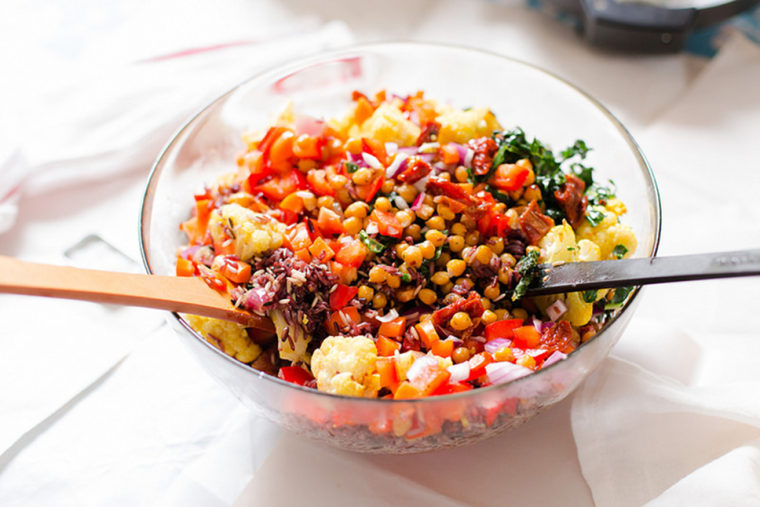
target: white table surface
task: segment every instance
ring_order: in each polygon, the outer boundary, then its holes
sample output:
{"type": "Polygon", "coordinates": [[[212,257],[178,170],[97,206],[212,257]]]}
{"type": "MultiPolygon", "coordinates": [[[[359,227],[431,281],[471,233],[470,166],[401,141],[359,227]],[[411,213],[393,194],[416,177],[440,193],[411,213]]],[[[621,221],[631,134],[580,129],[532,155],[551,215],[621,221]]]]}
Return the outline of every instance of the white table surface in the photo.
{"type": "MultiPolygon", "coordinates": [[[[4,382],[0,418],[0,505],[213,505],[474,504],[590,505],[609,497],[593,495],[581,468],[571,421],[574,395],[521,428],[466,448],[405,457],[350,454],[288,434],[250,414],[222,387],[207,377],[164,323],[163,314],[146,310],[108,308],[93,304],[0,296],[0,378],[4,382]]],[[[448,42],[486,48],[538,64],[580,86],[605,104],[626,124],[651,160],[662,190],[664,216],[662,254],[757,247],[759,235],[756,188],[760,188],[760,167],[754,155],[760,130],[760,94],[736,66],[750,68],[760,78],[760,56],[739,40],[736,61],[720,53],[713,62],[686,54],[659,56],[627,56],[602,52],[585,46],[571,30],[518,2],[406,0],[371,2],[292,0],[210,2],[65,2],[12,0],[0,27],[4,40],[1,64],[10,71],[0,81],[8,110],[17,116],[18,130],[8,121],[0,122],[0,153],[23,142],[26,150],[37,145],[48,161],[67,151],[55,141],[66,134],[66,117],[46,122],[47,94],[59,84],[183,49],[317,29],[328,22],[337,22],[353,40],[413,39],[448,42]],[[741,176],[726,187],[720,177],[729,170],[741,176]],[[28,134],[38,123],[42,127],[30,146],[28,134]],[[707,99],[722,89],[721,101],[707,99]],[[714,70],[721,56],[726,64],[714,70]]],[[[140,269],[136,230],[139,205],[149,165],[141,162],[111,178],[30,193],[21,198],[17,223],[0,237],[0,254],[108,268],[140,269]],[[78,243],[94,234],[104,242],[78,243]]],[[[638,350],[633,340],[656,321],[700,341],[709,330],[736,331],[735,348],[758,338],[758,331],[747,329],[760,293],[745,282],[725,281],[650,287],[629,332],[616,350],[617,357],[649,365],[662,357],[638,350]],[[730,305],[714,294],[736,294],[735,289],[747,296],[730,305]],[[678,301],[665,316],[662,307],[678,301]]],[[[757,425],[742,424],[712,436],[715,445],[694,460],[700,465],[760,435],[757,425]]],[[[666,482],[654,488],[658,494],[697,468],[669,468],[666,482]]],[[[700,415],[686,420],[701,425],[700,415]]],[[[87,126],[76,125],[87,136],[87,126]]]]}

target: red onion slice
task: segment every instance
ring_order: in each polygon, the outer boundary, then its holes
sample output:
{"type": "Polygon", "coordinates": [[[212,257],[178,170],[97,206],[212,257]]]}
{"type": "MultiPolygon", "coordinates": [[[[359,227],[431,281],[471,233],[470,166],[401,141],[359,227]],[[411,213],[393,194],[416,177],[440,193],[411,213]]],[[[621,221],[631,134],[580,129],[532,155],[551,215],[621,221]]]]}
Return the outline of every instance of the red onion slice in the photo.
{"type": "Polygon", "coordinates": [[[423,380],[422,377],[426,368],[438,368],[439,363],[437,358],[427,355],[417,358],[407,372],[407,377],[410,382],[415,383],[423,380]]]}
{"type": "Polygon", "coordinates": [[[550,365],[565,359],[567,355],[559,351],[555,351],[543,362],[542,368],[550,365]]]}
{"type": "Polygon", "coordinates": [[[563,314],[567,312],[568,308],[564,301],[559,299],[553,303],[546,308],[546,313],[552,321],[558,320],[563,314]]]}
{"type": "Polygon", "coordinates": [[[423,203],[426,195],[424,191],[419,193],[413,202],[412,207],[411,205],[411,210],[416,211],[418,210],[423,203]]]}
{"type": "Polygon", "coordinates": [[[488,342],[484,345],[484,349],[489,353],[493,354],[497,351],[503,347],[511,346],[512,341],[508,339],[502,338],[497,338],[488,342]]]}
{"type": "Polygon", "coordinates": [[[505,383],[531,374],[533,370],[508,362],[494,362],[496,363],[491,363],[486,366],[486,374],[491,384],[505,383]]]}
{"type": "Polygon", "coordinates": [[[470,373],[470,365],[468,361],[464,361],[464,362],[452,365],[447,368],[451,375],[449,379],[449,383],[454,383],[466,381],[469,377],[470,373]]]}

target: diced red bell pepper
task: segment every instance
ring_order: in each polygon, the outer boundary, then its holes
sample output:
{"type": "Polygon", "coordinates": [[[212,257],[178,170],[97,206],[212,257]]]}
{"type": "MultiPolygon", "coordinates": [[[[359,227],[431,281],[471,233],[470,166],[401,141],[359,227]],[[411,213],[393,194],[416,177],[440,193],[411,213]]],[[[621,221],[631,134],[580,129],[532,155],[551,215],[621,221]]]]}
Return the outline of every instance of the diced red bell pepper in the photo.
{"type": "Polygon", "coordinates": [[[365,260],[367,253],[367,248],[359,239],[352,239],[345,241],[341,240],[343,244],[339,251],[336,254],[335,260],[347,266],[358,268],[365,260]]]}
{"type": "Polygon", "coordinates": [[[319,211],[317,223],[320,230],[323,234],[328,235],[341,234],[344,230],[342,219],[335,211],[325,207],[321,207],[319,211]]]}
{"type": "Polygon", "coordinates": [[[268,198],[273,200],[280,201],[290,194],[298,190],[307,187],[302,172],[293,170],[284,176],[275,176],[268,180],[256,186],[255,191],[263,193],[268,198]]]}
{"type": "Polygon", "coordinates": [[[401,316],[387,322],[382,322],[377,333],[384,336],[395,338],[404,335],[406,318],[401,316]]]}
{"type": "Polygon", "coordinates": [[[506,191],[514,191],[520,189],[526,181],[530,171],[528,168],[515,164],[501,164],[496,169],[492,177],[492,181],[495,186],[501,190],[506,191]]]}
{"type": "Polygon", "coordinates": [[[346,306],[350,300],[354,298],[358,292],[358,287],[353,286],[349,286],[342,284],[338,284],[336,289],[329,295],[329,303],[332,310],[338,310],[346,306]]]}
{"type": "Polygon", "coordinates": [[[491,323],[485,327],[485,336],[488,342],[489,341],[499,338],[512,339],[514,335],[513,333],[514,329],[521,327],[523,323],[523,319],[506,319],[491,323]]]}
{"type": "Polygon", "coordinates": [[[379,234],[391,237],[400,238],[403,233],[403,228],[399,220],[394,214],[374,209],[370,216],[370,221],[376,223],[379,234]]]}
{"type": "MultiPolygon", "coordinates": [[[[388,337],[382,335],[378,335],[376,343],[377,351],[379,356],[393,356],[396,351],[400,350],[400,344],[394,340],[388,337]]],[[[395,374],[395,365],[394,367],[394,376],[395,374]]]]}
{"type": "Polygon", "coordinates": [[[378,139],[370,138],[362,138],[362,143],[363,151],[368,153],[374,156],[384,167],[388,167],[388,158],[384,143],[378,139]]]}
{"type": "Polygon", "coordinates": [[[513,341],[514,346],[519,348],[526,349],[535,348],[540,344],[541,336],[537,329],[532,325],[530,326],[524,326],[516,328],[513,331],[514,336],[513,341]]]}
{"type": "Polygon", "coordinates": [[[357,324],[361,322],[361,318],[356,307],[352,306],[347,306],[332,313],[327,319],[325,324],[328,332],[330,333],[337,334],[344,330],[348,330],[348,324],[352,323],[357,324]],[[345,321],[348,319],[349,322],[345,321]]]}
{"type": "Polygon", "coordinates": [[[286,231],[285,236],[284,246],[285,246],[295,252],[296,251],[308,248],[312,243],[306,223],[302,222],[290,226],[286,231]]]}
{"type": "Polygon", "coordinates": [[[486,366],[494,361],[491,354],[487,352],[483,352],[473,356],[469,359],[470,369],[470,374],[467,380],[470,381],[478,378],[486,374],[486,366]]]}
{"type": "Polygon", "coordinates": [[[309,382],[314,380],[314,377],[307,371],[305,369],[298,366],[284,366],[280,368],[277,377],[288,382],[294,383],[302,386],[309,382]]]}

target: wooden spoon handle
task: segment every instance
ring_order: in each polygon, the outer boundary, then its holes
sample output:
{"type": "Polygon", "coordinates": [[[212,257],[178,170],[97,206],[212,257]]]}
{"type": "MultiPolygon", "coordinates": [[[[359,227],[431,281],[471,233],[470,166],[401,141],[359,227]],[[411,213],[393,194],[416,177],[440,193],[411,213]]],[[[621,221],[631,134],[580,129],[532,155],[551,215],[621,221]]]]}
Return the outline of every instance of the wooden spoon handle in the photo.
{"type": "Polygon", "coordinates": [[[199,315],[233,321],[270,332],[274,329],[270,320],[233,307],[227,296],[212,290],[199,277],[181,277],[122,273],[34,263],[0,255],[0,292],[6,293],[61,298],[151,308],[199,315]]]}

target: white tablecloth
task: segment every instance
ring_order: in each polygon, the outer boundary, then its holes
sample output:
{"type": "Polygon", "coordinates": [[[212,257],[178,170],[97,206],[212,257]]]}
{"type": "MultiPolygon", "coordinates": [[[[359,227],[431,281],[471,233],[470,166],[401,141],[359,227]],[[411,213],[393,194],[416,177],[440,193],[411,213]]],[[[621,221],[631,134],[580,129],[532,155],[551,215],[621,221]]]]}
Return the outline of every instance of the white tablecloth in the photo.
{"type": "MultiPolygon", "coordinates": [[[[676,284],[647,288],[634,320],[610,358],[574,395],[519,429],[470,447],[414,456],[370,456],[347,453],[291,435],[250,414],[225,389],[206,377],[156,311],[0,295],[0,505],[219,505],[468,504],[611,505],[760,504],[760,333],[752,320],[760,293],[757,278],[676,284]]],[[[649,158],[659,182],[663,203],[662,255],[757,247],[760,239],[758,138],[760,125],[760,49],[737,33],[726,33],[722,49],[712,61],[689,55],[635,56],[608,53],[586,47],[571,30],[521,3],[449,0],[394,0],[360,4],[348,1],[311,2],[307,0],[201,2],[31,2],[13,0],[0,24],[4,39],[0,83],[5,111],[0,122],[0,199],[12,191],[0,213],[0,255],[124,270],[140,270],[136,227],[139,203],[151,160],[176,126],[208,99],[262,65],[350,42],[389,39],[420,39],[480,47],[536,63],[580,86],[608,106],[629,128],[649,158]]]]}

